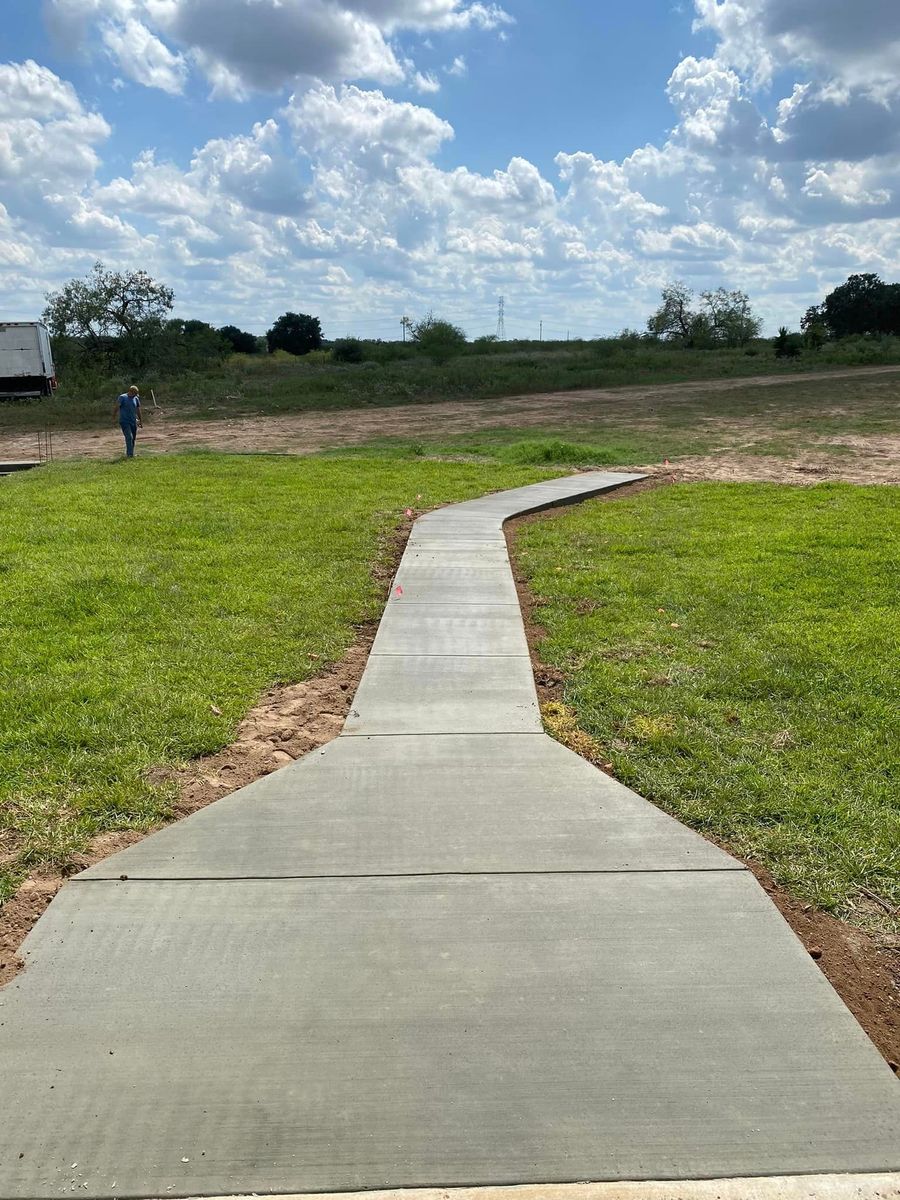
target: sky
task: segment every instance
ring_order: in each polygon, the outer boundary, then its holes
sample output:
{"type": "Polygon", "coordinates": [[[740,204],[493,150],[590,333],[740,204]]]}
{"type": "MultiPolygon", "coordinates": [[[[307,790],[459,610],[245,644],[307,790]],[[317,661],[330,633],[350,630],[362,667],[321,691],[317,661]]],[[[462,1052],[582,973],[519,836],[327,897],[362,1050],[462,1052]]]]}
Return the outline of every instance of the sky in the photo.
{"type": "Polygon", "coordinates": [[[508,337],[591,337],[644,326],[667,280],[682,279],[698,291],[723,286],[746,291],[770,334],[782,323],[796,329],[804,310],[855,271],[900,280],[900,1],[891,0],[309,0],[0,0],[0,320],[37,320],[48,292],[100,261],[119,269],[143,269],[176,290],[175,315],[263,332],[287,309],[319,315],[326,336],[399,337],[401,316],[431,312],[458,323],[471,337],[496,332],[498,296],[504,296],[508,337]]]}

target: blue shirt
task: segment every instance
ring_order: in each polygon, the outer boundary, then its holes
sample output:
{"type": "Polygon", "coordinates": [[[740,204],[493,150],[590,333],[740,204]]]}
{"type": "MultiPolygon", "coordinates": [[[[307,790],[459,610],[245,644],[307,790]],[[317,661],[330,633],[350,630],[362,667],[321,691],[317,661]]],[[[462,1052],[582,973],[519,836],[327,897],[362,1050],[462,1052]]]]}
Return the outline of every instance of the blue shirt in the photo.
{"type": "Polygon", "coordinates": [[[131,422],[136,421],[136,413],[139,406],[139,396],[130,396],[127,392],[122,394],[118,397],[119,411],[119,420],[131,422]]]}

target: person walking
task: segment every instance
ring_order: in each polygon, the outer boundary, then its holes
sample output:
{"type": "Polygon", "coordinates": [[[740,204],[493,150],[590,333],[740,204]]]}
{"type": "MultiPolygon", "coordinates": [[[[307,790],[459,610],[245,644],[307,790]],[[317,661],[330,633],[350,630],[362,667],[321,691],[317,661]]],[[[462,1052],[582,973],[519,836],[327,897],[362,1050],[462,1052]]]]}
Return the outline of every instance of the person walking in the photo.
{"type": "Polygon", "coordinates": [[[138,388],[133,385],[118,397],[114,410],[114,416],[118,414],[119,424],[125,439],[127,457],[133,457],[138,427],[142,428],[141,406],[138,388]]]}

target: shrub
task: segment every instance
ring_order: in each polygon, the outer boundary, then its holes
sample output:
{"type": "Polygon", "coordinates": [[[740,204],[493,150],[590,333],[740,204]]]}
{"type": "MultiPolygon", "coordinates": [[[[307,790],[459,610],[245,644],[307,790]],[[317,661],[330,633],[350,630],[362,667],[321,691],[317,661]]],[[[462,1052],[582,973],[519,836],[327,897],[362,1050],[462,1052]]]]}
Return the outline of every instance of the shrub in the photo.
{"type": "Polygon", "coordinates": [[[781,358],[790,358],[797,357],[801,351],[801,340],[799,335],[789,333],[786,327],[781,326],[777,336],[773,341],[773,345],[776,357],[781,358]]]}
{"type": "Polygon", "coordinates": [[[413,339],[421,351],[429,356],[435,363],[443,363],[462,352],[466,344],[466,336],[463,330],[448,321],[436,317],[430,312],[413,327],[413,339]]]}
{"type": "Polygon", "coordinates": [[[345,338],[334,342],[332,349],[332,358],[334,362],[350,364],[357,364],[362,362],[365,356],[362,342],[356,338],[345,338]]]}
{"type": "Polygon", "coordinates": [[[320,348],[322,344],[320,320],[307,314],[288,312],[279,317],[266,335],[269,351],[283,350],[292,355],[301,356],[320,348]]]}

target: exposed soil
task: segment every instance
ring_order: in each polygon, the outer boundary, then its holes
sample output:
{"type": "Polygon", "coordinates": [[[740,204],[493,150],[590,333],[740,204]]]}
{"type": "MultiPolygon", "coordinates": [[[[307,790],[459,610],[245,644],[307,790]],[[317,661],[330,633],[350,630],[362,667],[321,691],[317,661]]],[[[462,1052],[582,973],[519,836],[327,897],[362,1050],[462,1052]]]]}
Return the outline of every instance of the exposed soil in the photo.
{"type": "MultiPolygon", "coordinates": [[[[835,483],[900,485],[900,438],[896,439],[894,457],[867,456],[863,447],[867,440],[861,437],[854,440],[860,448],[860,458],[836,459],[827,453],[817,454],[810,452],[788,459],[771,456],[731,454],[678,458],[668,467],[652,464],[633,469],[679,482],[694,482],[708,480],[740,483],[765,482],[808,486],[826,482],[835,483]]],[[[879,437],[873,442],[884,443],[886,439],[879,437]]]]}
{"type": "MultiPolygon", "coordinates": [[[[718,845],[746,863],[854,1016],[896,1073],[900,1062],[900,935],[874,934],[802,902],[780,887],[761,864],[740,857],[725,842],[718,845]]],[[[516,562],[516,531],[521,524],[565,514],[565,507],[515,519],[505,526],[540,701],[545,717],[560,710],[566,676],[541,661],[540,646],[547,633],[535,618],[535,601],[516,562]]],[[[610,775],[612,765],[604,761],[601,749],[585,731],[578,729],[577,718],[560,722],[551,719],[557,738],[610,775]]],[[[598,498],[612,504],[618,496],[631,495],[667,484],[668,476],[635,484],[598,498]]],[[[866,908],[866,898],[861,898],[860,909],[866,908]]]]}
{"type": "MultiPolygon", "coordinates": [[[[377,438],[428,439],[439,429],[445,438],[501,427],[575,428],[586,423],[613,419],[619,429],[623,422],[635,431],[660,429],[658,406],[664,401],[667,413],[695,403],[697,395],[893,374],[900,377],[900,368],[888,366],[821,372],[535,394],[466,402],[454,401],[347,410],[191,418],[178,409],[144,409],[145,428],[138,435],[138,452],[168,453],[198,448],[228,452],[262,452],[295,455],[365,443],[377,438]]],[[[822,443],[822,451],[806,448],[792,463],[788,482],[816,482],[824,478],[849,482],[900,482],[900,438],[878,434],[811,438],[822,443]],[[828,446],[842,447],[843,454],[829,453],[828,446]]],[[[714,415],[697,419],[698,429],[724,443],[713,456],[677,460],[684,479],[717,478],[745,481],[776,479],[785,460],[759,458],[746,452],[750,445],[785,436],[783,432],[757,415],[745,421],[714,415]]],[[[54,457],[114,459],[123,453],[122,435],[114,423],[108,430],[53,430],[54,457]]],[[[35,458],[36,433],[0,430],[0,460],[35,458]]]]}

